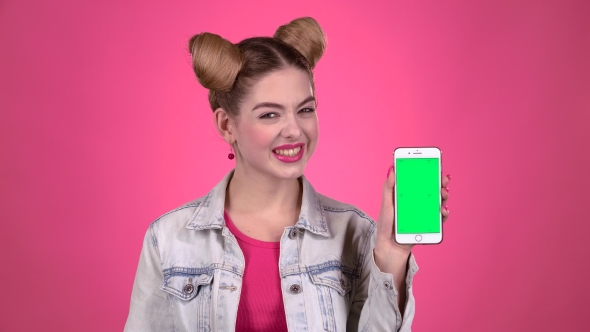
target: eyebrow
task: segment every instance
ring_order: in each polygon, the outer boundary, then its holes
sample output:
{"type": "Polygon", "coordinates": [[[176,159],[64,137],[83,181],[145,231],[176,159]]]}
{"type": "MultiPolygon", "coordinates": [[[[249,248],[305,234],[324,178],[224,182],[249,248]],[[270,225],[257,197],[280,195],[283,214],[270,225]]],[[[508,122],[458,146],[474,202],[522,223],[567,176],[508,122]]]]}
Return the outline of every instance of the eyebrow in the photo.
{"type": "MultiPolygon", "coordinates": [[[[283,110],[286,108],[282,105],[277,103],[267,102],[263,102],[255,105],[252,110],[253,111],[260,108],[275,108],[283,110]]],[[[315,103],[315,97],[311,96],[309,96],[298,105],[297,108],[298,108],[309,102],[314,101],[315,103]]]]}

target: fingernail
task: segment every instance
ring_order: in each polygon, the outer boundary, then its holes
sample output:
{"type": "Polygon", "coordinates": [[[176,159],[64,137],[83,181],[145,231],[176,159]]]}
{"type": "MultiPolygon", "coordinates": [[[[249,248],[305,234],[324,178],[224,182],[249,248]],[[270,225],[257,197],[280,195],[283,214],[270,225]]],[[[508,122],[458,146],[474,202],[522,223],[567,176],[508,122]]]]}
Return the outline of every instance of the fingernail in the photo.
{"type": "Polygon", "coordinates": [[[448,179],[450,180],[451,178],[451,174],[447,174],[448,179]]]}
{"type": "Polygon", "coordinates": [[[444,207],[446,211],[450,211],[449,210],[447,206],[446,204],[444,207]]]}
{"type": "Polygon", "coordinates": [[[390,166],[387,172],[387,177],[385,178],[388,178],[391,173],[392,169],[393,171],[393,166],[394,165],[390,166]]]}

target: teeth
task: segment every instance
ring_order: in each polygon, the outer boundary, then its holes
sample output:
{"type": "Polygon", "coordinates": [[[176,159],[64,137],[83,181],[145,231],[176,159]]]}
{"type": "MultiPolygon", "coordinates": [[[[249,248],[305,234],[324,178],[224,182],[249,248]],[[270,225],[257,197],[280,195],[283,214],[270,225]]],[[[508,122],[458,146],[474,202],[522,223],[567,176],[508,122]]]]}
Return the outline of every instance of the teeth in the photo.
{"type": "Polygon", "coordinates": [[[300,152],[301,148],[302,147],[298,147],[294,149],[290,149],[274,150],[275,154],[276,153],[283,156],[287,156],[292,157],[296,155],[300,152]]]}

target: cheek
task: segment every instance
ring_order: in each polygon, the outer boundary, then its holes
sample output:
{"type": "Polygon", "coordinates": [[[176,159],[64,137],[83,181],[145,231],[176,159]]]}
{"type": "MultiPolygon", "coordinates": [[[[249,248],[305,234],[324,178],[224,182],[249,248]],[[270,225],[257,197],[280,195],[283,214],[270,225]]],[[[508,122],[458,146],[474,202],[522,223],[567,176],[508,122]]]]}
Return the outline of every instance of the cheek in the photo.
{"type": "MultiPolygon", "coordinates": [[[[319,136],[319,127],[318,122],[316,117],[315,119],[311,120],[305,124],[304,130],[307,136],[310,141],[317,141],[317,140],[319,136]]],[[[316,142],[311,142],[314,143],[316,142]]]]}
{"type": "Polygon", "coordinates": [[[258,128],[254,126],[244,126],[240,131],[239,144],[242,148],[242,150],[250,150],[254,151],[259,150],[268,150],[270,145],[273,140],[273,136],[269,133],[263,128],[258,128]]]}
{"type": "Polygon", "coordinates": [[[307,137],[309,141],[309,146],[312,153],[316,148],[319,136],[319,126],[316,118],[314,121],[311,121],[305,125],[304,130],[307,137]]]}

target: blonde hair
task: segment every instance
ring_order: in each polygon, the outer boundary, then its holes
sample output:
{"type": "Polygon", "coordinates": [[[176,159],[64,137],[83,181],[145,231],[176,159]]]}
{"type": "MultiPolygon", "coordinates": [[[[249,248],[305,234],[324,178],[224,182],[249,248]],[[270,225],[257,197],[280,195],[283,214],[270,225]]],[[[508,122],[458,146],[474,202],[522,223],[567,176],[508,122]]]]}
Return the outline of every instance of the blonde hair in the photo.
{"type": "Polygon", "coordinates": [[[257,37],[245,39],[237,44],[232,43],[218,35],[206,32],[193,36],[189,42],[189,50],[192,56],[193,68],[198,80],[203,87],[209,89],[209,101],[213,112],[218,108],[222,108],[231,115],[237,116],[240,105],[254,83],[271,72],[288,67],[293,67],[308,73],[313,87],[313,69],[325,51],[326,43],[325,35],[318,23],[313,18],[305,17],[296,19],[285,25],[280,26],[273,37],[257,37]]]}

